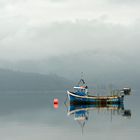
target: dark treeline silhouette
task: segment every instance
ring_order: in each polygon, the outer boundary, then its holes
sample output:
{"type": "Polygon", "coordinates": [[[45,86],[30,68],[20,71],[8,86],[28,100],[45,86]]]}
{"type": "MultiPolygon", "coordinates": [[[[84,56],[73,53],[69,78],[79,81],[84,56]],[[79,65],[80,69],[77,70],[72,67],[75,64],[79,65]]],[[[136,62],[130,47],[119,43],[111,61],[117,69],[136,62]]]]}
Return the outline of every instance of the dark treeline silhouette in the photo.
{"type": "Polygon", "coordinates": [[[64,78],[60,77],[56,75],[45,75],[34,73],[28,73],[16,71],[1,69],[0,70],[0,91],[7,90],[56,90],[67,89],[71,82],[68,80],[64,78]]]}

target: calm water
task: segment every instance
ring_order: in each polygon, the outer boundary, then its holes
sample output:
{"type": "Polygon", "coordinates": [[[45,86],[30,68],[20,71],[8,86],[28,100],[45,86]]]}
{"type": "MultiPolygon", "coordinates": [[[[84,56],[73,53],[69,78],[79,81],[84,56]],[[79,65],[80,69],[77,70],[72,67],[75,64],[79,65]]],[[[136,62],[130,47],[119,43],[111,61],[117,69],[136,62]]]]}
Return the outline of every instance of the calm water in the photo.
{"type": "Polygon", "coordinates": [[[88,119],[85,123],[83,130],[80,123],[74,119],[74,115],[68,115],[67,108],[64,103],[66,96],[65,91],[50,92],[48,91],[44,92],[40,91],[39,92],[35,91],[23,92],[0,92],[0,139],[5,140],[44,140],[48,139],[53,140],[59,139],[64,140],[64,139],[71,140],[71,139],[84,140],[89,138],[93,139],[122,140],[127,140],[138,139],[140,136],[140,113],[139,109],[140,103],[140,98],[139,91],[135,90],[137,91],[133,91],[133,95],[129,96],[125,98],[124,109],[131,110],[131,117],[127,117],[123,116],[123,111],[121,110],[115,111],[104,108],[104,109],[95,108],[88,111],[88,119]],[[53,99],[58,97],[59,101],[59,108],[54,110],[53,103],[53,99]]]}

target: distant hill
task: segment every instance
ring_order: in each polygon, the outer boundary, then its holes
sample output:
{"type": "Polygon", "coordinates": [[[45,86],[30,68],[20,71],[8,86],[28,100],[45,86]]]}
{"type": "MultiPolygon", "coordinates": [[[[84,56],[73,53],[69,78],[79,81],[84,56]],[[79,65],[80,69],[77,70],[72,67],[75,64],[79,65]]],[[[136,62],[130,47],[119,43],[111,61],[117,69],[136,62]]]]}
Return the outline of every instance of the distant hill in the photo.
{"type": "Polygon", "coordinates": [[[71,82],[68,80],[64,78],[60,77],[56,75],[45,75],[34,73],[28,73],[16,71],[1,69],[0,70],[0,91],[7,90],[60,90],[69,88],[71,82]]]}

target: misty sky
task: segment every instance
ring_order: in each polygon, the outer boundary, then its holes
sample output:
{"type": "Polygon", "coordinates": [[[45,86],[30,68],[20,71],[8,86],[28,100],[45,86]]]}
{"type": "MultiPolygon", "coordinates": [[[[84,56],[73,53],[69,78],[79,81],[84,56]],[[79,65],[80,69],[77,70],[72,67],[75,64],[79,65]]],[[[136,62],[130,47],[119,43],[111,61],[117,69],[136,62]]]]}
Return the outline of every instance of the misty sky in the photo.
{"type": "Polygon", "coordinates": [[[82,70],[86,73],[92,74],[97,72],[97,75],[116,72],[124,72],[129,70],[129,73],[134,72],[138,75],[140,70],[139,63],[140,55],[139,57],[140,48],[139,46],[140,42],[139,38],[140,34],[140,0],[0,0],[0,67],[25,71],[44,73],[56,73],[70,77],[72,73],[76,76],[82,70]]]}

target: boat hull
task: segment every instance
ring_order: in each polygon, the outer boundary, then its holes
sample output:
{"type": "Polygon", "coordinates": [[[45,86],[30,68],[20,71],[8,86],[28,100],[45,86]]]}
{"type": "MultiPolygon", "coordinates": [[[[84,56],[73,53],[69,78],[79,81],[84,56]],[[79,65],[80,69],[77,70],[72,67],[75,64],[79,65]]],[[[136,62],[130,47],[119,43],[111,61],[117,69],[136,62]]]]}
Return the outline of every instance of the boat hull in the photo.
{"type": "Polygon", "coordinates": [[[123,96],[84,96],[76,95],[75,93],[68,91],[67,92],[70,103],[71,104],[92,104],[96,105],[101,104],[101,105],[112,104],[122,104],[123,102],[123,96]]]}

